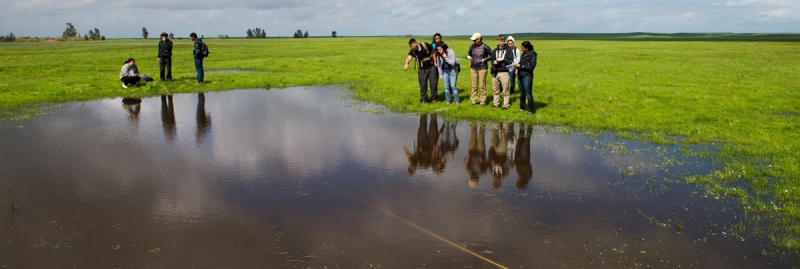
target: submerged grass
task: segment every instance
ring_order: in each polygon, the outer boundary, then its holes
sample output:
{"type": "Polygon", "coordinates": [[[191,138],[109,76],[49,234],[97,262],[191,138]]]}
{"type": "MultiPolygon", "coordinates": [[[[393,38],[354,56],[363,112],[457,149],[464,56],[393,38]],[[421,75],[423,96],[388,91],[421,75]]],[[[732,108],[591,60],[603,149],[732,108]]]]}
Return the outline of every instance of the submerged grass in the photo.
{"type": "MultiPolygon", "coordinates": [[[[141,73],[158,78],[157,41],[119,40],[102,43],[83,42],[62,46],[0,46],[0,117],[7,118],[37,116],[39,104],[91,100],[110,97],[143,97],[163,94],[165,88],[172,93],[179,93],[248,88],[275,88],[316,85],[348,85],[354,98],[384,105],[397,112],[433,112],[457,118],[562,125],[584,129],[617,131],[619,137],[663,143],[698,143],[722,145],[720,152],[698,152],[723,163],[722,169],[708,174],[684,178],[686,182],[707,186],[707,195],[739,199],[744,208],[768,220],[771,239],[780,248],[797,253],[800,248],[800,116],[800,47],[790,42],[650,42],[551,40],[531,40],[540,56],[533,86],[538,111],[532,116],[517,112],[518,94],[512,98],[512,109],[507,111],[469,105],[470,78],[468,72],[459,73],[458,88],[463,105],[447,109],[443,102],[421,106],[415,70],[403,71],[402,64],[407,54],[407,38],[382,37],[378,38],[219,40],[206,39],[212,54],[205,61],[205,70],[246,70],[255,72],[207,74],[205,84],[196,87],[190,40],[175,40],[173,63],[173,83],[151,83],[123,90],[117,77],[123,61],[130,57],[136,58],[141,73]]],[[[444,38],[462,59],[471,41],[465,38],[444,38]]],[[[489,83],[489,103],[492,97],[489,83]]]]}

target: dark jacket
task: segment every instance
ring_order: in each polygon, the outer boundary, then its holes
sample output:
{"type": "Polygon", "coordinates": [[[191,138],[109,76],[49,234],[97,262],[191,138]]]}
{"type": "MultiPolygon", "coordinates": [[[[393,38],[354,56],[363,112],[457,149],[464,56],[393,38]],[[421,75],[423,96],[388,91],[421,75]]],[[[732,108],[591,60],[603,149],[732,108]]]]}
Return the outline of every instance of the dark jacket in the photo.
{"type": "Polygon", "coordinates": [[[470,47],[467,55],[474,57],[471,61],[470,68],[476,70],[483,70],[487,69],[488,63],[490,60],[492,53],[491,48],[487,45],[481,42],[481,43],[477,45],[473,44],[470,47]],[[475,51],[480,49],[484,50],[477,55],[480,57],[475,57],[475,51]]]}
{"type": "Polygon", "coordinates": [[[492,64],[492,74],[494,75],[500,72],[508,72],[507,64],[508,66],[514,62],[514,57],[513,52],[507,45],[502,48],[498,45],[491,55],[490,61],[492,64]],[[495,60],[499,61],[495,64],[494,62],[495,60]]]}
{"type": "Polygon", "coordinates": [[[161,40],[159,43],[159,47],[158,56],[156,57],[163,58],[168,58],[172,56],[172,53],[173,43],[171,40],[167,39],[165,40],[161,40]]]}
{"type": "Polygon", "coordinates": [[[518,77],[533,77],[533,72],[537,64],[537,55],[538,55],[535,51],[531,51],[526,54],[523,54],[519,62],[520,66],[517,70],[518,70],[518,77]]]}
{"type": "Polygon", "coordinates": [[[195,59],[203,59],[202,52],[203,44],[202,39],[198,38],[194,41],[194,46],[193,55],[195,59]]]}

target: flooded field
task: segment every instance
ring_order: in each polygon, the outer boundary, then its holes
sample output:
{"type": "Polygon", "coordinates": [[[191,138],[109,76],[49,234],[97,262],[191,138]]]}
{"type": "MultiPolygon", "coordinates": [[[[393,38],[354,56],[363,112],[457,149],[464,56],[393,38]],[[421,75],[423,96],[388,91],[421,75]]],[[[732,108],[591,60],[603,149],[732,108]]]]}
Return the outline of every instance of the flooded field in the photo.
{"type": "Polygon", "coordinates": [[[124,98],[72,104],[48,111],[48,115],[22,121],[0,122],[0,268],[357,268],[734,268],[791,267],[790,263],[774,263],[762,254],[767,240],[736,233],[746,225],[733,205],[700,195],[693,187],[669,182],[686,174],[702,173],[714,165],[711,161],[680,156],[681,147],[645,144],[598,134],[591,136],[571,134],[559,128],[510,123],[456,121],[433,115],[401,115],[376,112],[382,109],[348,100],[346,91],[320,88],[296,88],[178,95],[143,99],[124,98]]]}

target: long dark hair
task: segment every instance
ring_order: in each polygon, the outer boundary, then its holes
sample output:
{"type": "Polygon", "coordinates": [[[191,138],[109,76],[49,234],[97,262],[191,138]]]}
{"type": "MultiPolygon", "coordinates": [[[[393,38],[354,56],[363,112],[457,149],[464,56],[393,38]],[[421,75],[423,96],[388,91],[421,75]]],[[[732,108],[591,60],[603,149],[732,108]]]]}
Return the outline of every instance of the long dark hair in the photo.
{"type": "Polygon", "coordinates": [[[435,45],[437,46],[437,50],[436,53],[441,56],[441,53],[438,52],[438,48],[441,47],[446,54],[448,52],[446,51],[450,48],[449,47],[446,43],[442,42],[439,42],[435,45]]]}
{"type": "Polygon", "coordinates": [[[525,40],[521,45],[523,47],[527,49],[529,53],[532,52],[534,52],[534,49],[532,45],[529,41],[525,40]]]}
{"type": "Polygon", "coordinates": [[[124,64],[128,64],[128,63],[136,61],[132,58],[128,58],[130,59],[126,60],[124,64]]]}
{"type": "Polygon", "coordinates": [[[440,43],[435,40],[435,39],[437,36],[440,37],[441,40],[442,36],[440,33],[435,33],[432,38],[432,42],[430,43],[435,44],[437,44],[438,47],[438,44],[436,43],[440,43]]]}

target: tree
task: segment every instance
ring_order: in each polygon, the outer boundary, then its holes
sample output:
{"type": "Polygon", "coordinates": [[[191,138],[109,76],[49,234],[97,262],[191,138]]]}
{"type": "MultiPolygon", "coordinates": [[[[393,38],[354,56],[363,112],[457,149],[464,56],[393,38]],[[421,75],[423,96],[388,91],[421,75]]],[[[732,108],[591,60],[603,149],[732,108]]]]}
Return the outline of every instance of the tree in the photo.
{"type": "Polygon", "coordinates": [[[65,24],[67,25],[67,26],[65,31],[63,32],[62,37],[66,38],[79,36],[78,35],[77,31],[75,28],[72,24],[72,23],[69,22],[65,24]]]}
{"type": "Polygon", "coordinates": [[[84,40],[87,41],[89,40],[89,38],[88,34],[85,34],[84,36],[84,40]]]}
{"type": "Polygon", "coordinates": [[[16,39],[16,36],[12,33],[14,32],[10,32],[10,33],[7,37],[6,35],[6,39],[16,39]]]}
{"type": "Polygon", "coordinates": [[[337,37],[337,32],[335,31],[332,32],[332,37],[335,38],[337,37]]]}
{"type": "Polygon", "coordinates": [[[294,38],[299,38],[303,37],[303,33],[302,30],[298,29],[294,34],[294,38]]]}
{"type": "Polygon", "coordinates": [[[265,30],[263,28],[261,31],[261,38],[265,38],[267,37],[266,34],[265,30]]]}
{"type": "Polygon", "coordinates": [[[309,33],[307,30],[303,36],[304,38],[308,38],[309,37],[309,33]]]}
{"type": "Polygon", "coordinates": [[[101,36],[101,40],[106,40],[106,37],[105,36],[101,36]]]}
{"type": "Polygon", "coordinates": [[[169,39],[174,39],[174,34],[172,33],[169,34],[169,39]]]}
{"type": "Polygon", "coordinates": [[[253,35],[253,31],[252,33],[251,29],[248,29],[246,33],[247,34],[246,37],[248,38],[252,38],[254,37],[253,35]]]}
{"type": "Polygon", "coordinates": [[[146,28],[147,27],[143,27],[142,30],[142,35],[145,40],[149,39],[148,38],[148,35],[149,33],[146,28]]]}
{"type": "Polygon", "coordinates": [[[100,40],[101,38],[100,31],[98,28],[94,28],[93,30],[90,29],[88,34],[88,38],[91,40],[100,40]]]}

